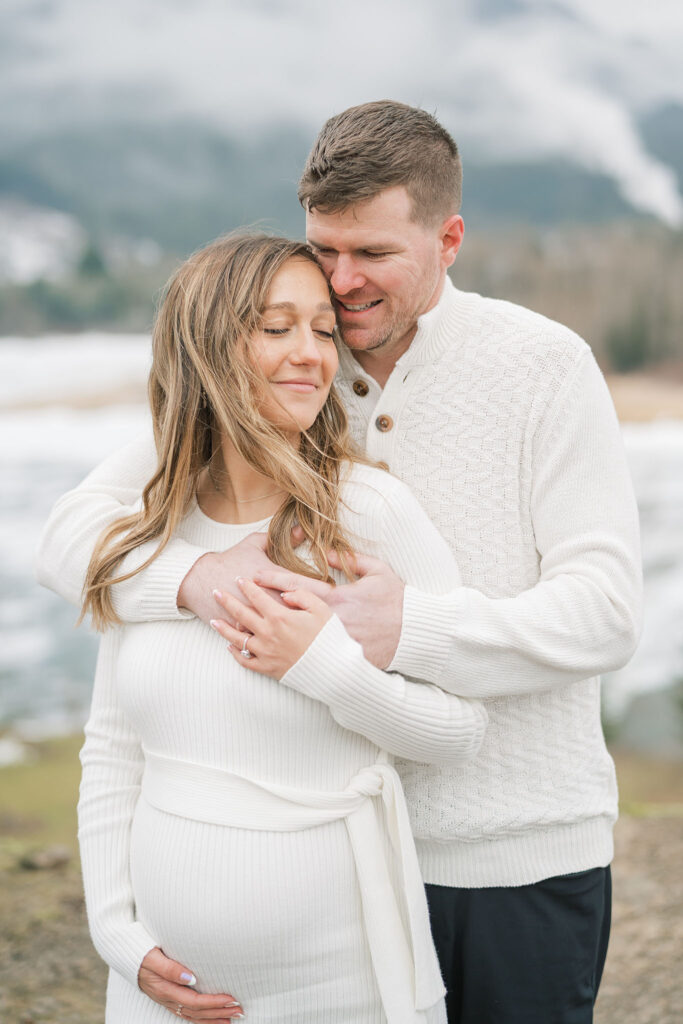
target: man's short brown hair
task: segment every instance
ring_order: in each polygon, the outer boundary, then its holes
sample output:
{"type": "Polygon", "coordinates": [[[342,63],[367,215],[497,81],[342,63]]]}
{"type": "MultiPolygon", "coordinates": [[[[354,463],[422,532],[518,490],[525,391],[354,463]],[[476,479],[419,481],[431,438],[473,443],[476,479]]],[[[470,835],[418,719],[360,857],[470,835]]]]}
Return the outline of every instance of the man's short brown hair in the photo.
{"type": "Polygon", "coordinates": [[[331,118],[324,124],[310,153],[299,183],[298,196],[302,205],[309,209],[317,208],[324,212],[337,212],[359,202],[371,199],[386,188],[404,186],[412,200],[414,221],[431,224],[460,211],[462,189],[462,167],[455,141],[433,116],[423,110],[385,99],[352,107],[331,118]]]}

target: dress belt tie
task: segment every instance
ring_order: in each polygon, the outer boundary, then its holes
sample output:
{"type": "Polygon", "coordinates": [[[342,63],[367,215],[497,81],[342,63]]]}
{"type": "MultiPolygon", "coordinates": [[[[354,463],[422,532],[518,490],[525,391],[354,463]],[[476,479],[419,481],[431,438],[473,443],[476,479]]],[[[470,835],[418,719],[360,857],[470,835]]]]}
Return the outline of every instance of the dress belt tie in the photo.
{"type": "Polygon", "coordinates": [[[309,790],[256,781],[213,766],[200,765],[145,752],[146,763],[141,790],[148,803],[163,811],[207,823],[261,831],[298,831],[342,819],[347,827],[359,883],[365,928],[377,982],[388,1024],[415,1024],[445,993],[431,934],[426,899],[403,791],[396,770],[385,760],[359,770],[343,791],[309,790]],[[374,798],[382,796],[390,839],[399,864],[402,886],[398,893],[394,887],[386,857],[374,798]],[[399,907],[402,903],[408,925],[407,936],[399,907]]]}

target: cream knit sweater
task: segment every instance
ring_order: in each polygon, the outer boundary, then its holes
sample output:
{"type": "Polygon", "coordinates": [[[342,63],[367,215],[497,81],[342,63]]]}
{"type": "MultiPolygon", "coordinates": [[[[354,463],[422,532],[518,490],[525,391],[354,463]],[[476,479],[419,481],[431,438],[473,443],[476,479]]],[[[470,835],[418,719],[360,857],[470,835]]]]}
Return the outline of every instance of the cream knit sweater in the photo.
{"type": "MultiPolygon", "coordinates": [[[[616,417],[603,379],[586,344],[568,329],[512,304],[460,292],[447,280],[438,305],[419,319],[417,334],[382,390],[344,349],[338,379],[356,437],[408,484],[457,558],[464,585],[441,597],[407,586],[401,642],[391,669],[406,676],[428,680],[454,693],[485,698],[490,724],[477,759],[458,771],[411,762],[400,764],[425,881],[455,886],[519,885],[608,863],[612,855],[612,827],[617,811],[616,777],[600,728],[599,673],[619,668],[632,654],[639,629],[641,582],[637,514],[616,417]]],[[[136,500],[154,457],[149,444],[118,452],[57,503],[46,528],[39,553],[40,581],[77,602],[89,554],[99,529],[136,500]]],[[[325,631],[282,682],[327,703],[336,719],[349,728],[367,732],[372,697],[335,659],[325,631]]],[[[178,539],[145,573],[117,588],[117,611],[127,621],[177,617],[176,590],[201,550],[178,539]]]]}

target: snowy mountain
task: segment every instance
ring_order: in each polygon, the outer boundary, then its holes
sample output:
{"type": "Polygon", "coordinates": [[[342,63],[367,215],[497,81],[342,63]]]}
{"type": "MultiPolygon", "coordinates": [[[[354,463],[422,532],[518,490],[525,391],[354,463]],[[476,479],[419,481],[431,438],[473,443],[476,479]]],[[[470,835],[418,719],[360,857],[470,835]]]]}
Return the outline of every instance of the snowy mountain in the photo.
{"type": "Polygon", "coordinates": [[[427,0],[419,7],[410,0],[351,0],[333,9],[312,0],[198,0],[190,6],[171,0],[123,0],[114,7],[85,0],[5,0],[1,8],[2,70],[0,77],[0,197],[64,211],[94,237],[115,233],[183,251],[237,224],[259,220],[290,233],[301,231],[301,215],[294,194],[295,180],[316,130],[326,116],[353,103],[386,95],[434,110],[459,141],[465,164],[465,213],[470,225],[519,220],[534,223],[649,215],[675,227],[682,225],[683,10],[677,0],[662,0],[650,7],[628,0],[427,0]]]}

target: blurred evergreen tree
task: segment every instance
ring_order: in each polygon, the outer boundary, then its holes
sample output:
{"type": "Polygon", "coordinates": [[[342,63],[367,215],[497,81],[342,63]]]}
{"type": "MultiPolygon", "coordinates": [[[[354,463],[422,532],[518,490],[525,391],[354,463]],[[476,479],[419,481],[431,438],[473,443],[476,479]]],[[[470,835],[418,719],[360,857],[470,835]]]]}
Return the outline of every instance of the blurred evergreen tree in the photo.
{"type": "Polygon", "coordinates": [[[107,275],[107,268],[101,252],[91,240],[85,248],[78,264],[77,269],[78,274],[82,277],[91,278],[101,277],[107,275]]]}
{"type": "Polygon", "coordinates": [[[606,335],[606,349],[611,368],[615,371],[626,373],[639,369],[645,365],[651,360],[653,353],[653,343],[651,327],[643,310],[639,309],[635,311],[627,322],[614,326],[606,335]]]}

